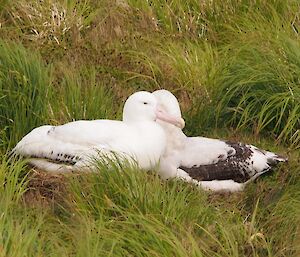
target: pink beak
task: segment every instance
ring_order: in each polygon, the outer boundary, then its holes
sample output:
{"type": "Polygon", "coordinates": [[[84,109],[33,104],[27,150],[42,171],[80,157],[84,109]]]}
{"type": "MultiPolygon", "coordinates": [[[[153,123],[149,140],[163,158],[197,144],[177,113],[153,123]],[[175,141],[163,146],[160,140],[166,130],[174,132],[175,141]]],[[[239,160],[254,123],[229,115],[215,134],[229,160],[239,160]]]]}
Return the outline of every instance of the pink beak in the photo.
{"type": "Polygon", "coordinates": [[[166,122],[174,125],[180,128],[181,129],[183,129],[185,125],[185,120],[180,117],[176,117],[172,115],[169,114],[160,108],[158,106],[156,110],[156,115],[157,119],[159,119],[166,122]]]}

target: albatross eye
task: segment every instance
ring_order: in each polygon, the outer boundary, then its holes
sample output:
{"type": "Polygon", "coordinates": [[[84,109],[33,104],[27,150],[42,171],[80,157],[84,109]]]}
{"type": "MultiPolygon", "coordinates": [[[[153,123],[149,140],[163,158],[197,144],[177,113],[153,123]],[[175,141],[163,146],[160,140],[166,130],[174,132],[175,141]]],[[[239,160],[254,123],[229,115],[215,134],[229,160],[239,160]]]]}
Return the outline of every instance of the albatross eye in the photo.
{"type": "Polygon", "coordinates": [[[143,102],[144,105],[149,104],[147,102],[143,102]]]}

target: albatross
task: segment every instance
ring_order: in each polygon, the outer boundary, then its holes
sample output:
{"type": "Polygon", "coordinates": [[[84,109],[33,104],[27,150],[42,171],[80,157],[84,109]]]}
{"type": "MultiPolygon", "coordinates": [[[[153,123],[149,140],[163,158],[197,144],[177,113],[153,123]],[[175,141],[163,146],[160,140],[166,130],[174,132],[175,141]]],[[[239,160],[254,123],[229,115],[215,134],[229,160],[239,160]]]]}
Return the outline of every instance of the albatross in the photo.
{"type": "Polygon", "coordinates": [[[151,169],[157,164],[166,147],[166,137],[164,129],[155,121],[159,119],[178,127],[183,128],[184,122],[181,117],[175,117],[168,114],[163,110],[158,107],[156,97],[152,94],[145,91],[141,91],[133,94],[126,100],[123,110],[123,121],[111,120],[81,120],[67,123],[63,125],[56,126],[46,125],[34,129],[29,133],[23,137],[13,150],[15,154],[29,158],[29,163],[43,170],[51,172],[61,172],[85,168],[90,160],[100,155],[115,157],[115,153],[123,158],[134,160],[141,169],[151,169]]]}
{"type": "MultiPolygon", "coordinates": [[[[176,127],[163,121],[157,121],[163,127],[166,132],[167,140],[166,150],[161,158],[159,166],[159,173],[165,179],[177,177],[192,183],[196,184],[206,190],[219,191],[227,191],[231,192],[243,190],[245,185],[259,176],[269,171],[273,168],[280,162],[285,162],[287,159],[268,151],[262,150],[252,145],[202,137],[188,137],[183,133],[181,128],[176,127]]],[[[175,117],[181,118],[181,112],[177,98],[170,92],[166,90],[158,90],[152,93],[157,98],[160,108],[175,117]]]]}

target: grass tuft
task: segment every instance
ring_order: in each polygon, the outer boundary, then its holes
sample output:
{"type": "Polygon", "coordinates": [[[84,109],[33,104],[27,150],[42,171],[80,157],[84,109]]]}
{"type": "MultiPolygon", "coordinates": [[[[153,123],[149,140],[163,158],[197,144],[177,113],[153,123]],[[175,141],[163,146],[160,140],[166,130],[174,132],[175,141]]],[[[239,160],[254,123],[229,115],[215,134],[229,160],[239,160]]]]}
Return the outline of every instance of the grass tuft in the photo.
{"type": "Polygon", "coordinates": [[[18,44],[1,41],[0,44],[0,105],[0,122],[2,130],[2,134],[9,140],[3,143],[7,147],[8,145],[13,146],[22,136],[33,128],[44,123],[47,110],[47,103],[49,95],[51,95],[50,81],[51,81],[50,69],[44,65],[39,55],[28,51],[22,46],[18,44]]]}

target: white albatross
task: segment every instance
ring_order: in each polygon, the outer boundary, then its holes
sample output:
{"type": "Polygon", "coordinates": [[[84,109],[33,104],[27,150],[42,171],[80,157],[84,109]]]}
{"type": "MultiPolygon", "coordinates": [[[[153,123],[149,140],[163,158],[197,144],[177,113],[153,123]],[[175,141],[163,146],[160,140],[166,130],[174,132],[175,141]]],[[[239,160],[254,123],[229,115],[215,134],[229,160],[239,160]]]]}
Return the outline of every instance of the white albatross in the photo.
{"type": "Polygon", "coordinates": [[[150,93],[145,91],[141,91],[135,93],[129,97],[125,103],[123,110],[123,121],[109,120],[94,120],[90,121],[84,120],[76,121],[57,126],[53,126],[47,125],[36,128],[26,135],[22,139],[12,151],[16,154],[29,158],[29,163],[41,169],[51,172],[63,172],[83,168],[87,166],[91,159],[101,155],[114,157],[117,155],[123,158],[134,160],[141,169],[149,169],[157,165],[166,145],[166,138],[164,130],[156,121],[158,118],[166,122],[182,128],[184,124],[182,117],[176,118],[171,116],[158,108],[156,97],[150,93]]]}
{"type": "MultiPolygon", "coordinates": [[[[177,177],[198,185],[204,189],[215,191],[227,191],[231,192],[243,190],[245,185],[259,176],[272,169],[279,162],[284,162],[288,160],[271,152],[262,150],[252,145],[250,145],[201,137],[188,137],[183,133],[181,129],[162,121],[158,121],[165,130],[167,137],[167,145],[166,150],[160,160],[159,171],[160,175],[165,179],[177,177]]],[[[174,116],[180,118],[181,114],[179,104],[176,97],[170,92],[166,90],[158,90],[153,93],[157,99],[161,109],[174,116]]]]}

